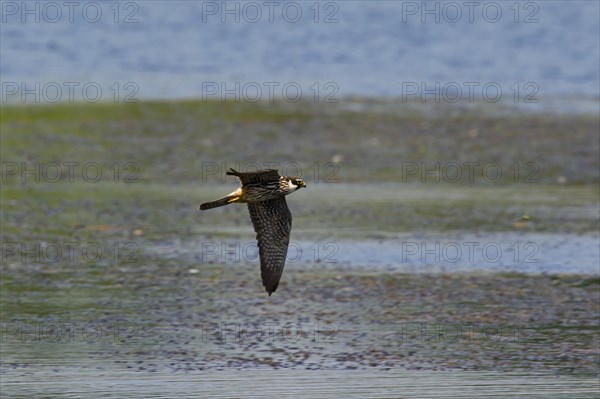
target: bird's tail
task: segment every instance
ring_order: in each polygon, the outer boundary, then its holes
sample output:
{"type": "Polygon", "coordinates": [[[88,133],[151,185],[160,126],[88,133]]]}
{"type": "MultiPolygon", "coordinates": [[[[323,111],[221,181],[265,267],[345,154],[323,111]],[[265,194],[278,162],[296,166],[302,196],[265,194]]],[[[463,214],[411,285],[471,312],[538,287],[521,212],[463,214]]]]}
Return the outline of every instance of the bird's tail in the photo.
{"type": "Polygon", "coordinates": [[[199,208],[201,210],[205,210],[214,208],[224,206],[237,201],[239,200],[239,196],[229,195],[224,197],[223,197],[214,201],[201,204],[199,208]]]}

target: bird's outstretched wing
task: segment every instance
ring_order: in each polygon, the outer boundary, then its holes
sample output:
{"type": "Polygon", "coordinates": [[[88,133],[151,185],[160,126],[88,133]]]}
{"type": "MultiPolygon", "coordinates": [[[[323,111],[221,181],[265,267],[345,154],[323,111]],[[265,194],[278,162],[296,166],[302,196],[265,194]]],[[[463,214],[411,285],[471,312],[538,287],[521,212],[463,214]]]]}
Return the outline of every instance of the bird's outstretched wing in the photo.
{"type": "Polygon", "coordinates": [[[254,172],[248,172],[244,173],[242,172],[238,172],[233,169],[225,173],[228,175],[232,175],[238,177],[243,185],[250,183],[258,183],[270,181],[278,181],[280,177],[278,171],[273,169],[265,170],[261,170],[254,172]]]}
{"type": "Polygon", "coordinates": [[[257,236],[261,266],[261,274],[263,285],[270,296],[276,290],[283,271],[288,249],[292,221],[292,217],[286,203],[285,197],[281,196],[280,198],[248,204],[251,219],[257,236]]]}

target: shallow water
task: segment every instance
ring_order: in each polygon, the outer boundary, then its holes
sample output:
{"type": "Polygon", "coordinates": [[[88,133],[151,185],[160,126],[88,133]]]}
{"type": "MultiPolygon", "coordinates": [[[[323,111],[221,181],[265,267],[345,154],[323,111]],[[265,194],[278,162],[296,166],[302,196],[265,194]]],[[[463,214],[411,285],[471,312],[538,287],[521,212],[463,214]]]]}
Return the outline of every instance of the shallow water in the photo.
{"type": "MultiPolygon", "coordinates": [[[[289,200],[295,216],[287,258],[287,267],[314,270],[325,268],[349,268],[367,271],[391,271],[413,273],[444,273],[485,271],[536,274],[600,274],[600,236],[587,228],[578,232],[564,228],[572,220],[577,220],[580,226],[597,224],[597,196],[594,192],[555,191],[547,187],[498,191],[483,188],[429,187],[384,185],[312,184],[309,195],[320,200],[323,216],[296,212],[296,208],[302,205],[300,194],[289,200]],[[429,217],[436,224],[425,231],[422,224],[414,230],[402,224],[415,216],[420,222],[429,217]],[[513,217],[528,209],[534,217],[524,221],[513,217]],[[442,221],[449,217],[460,230],[439,228],[435,226],[451,225],[442,221]],[[365,193],[377,192],[377,198],[366,197],[365,193]],[[345,210],[345,216],[330,216],[345,210]],[[485,231],[500,227],[503,231],[485,231]],[[395,209],[403,210],[392,216],[395,209]]],[[[201,266],[208,264],[258,264],[258,251],[254,234],[244,205],[227,210],[198,215],[198,222],[193,226],[193,238],[141,242],[145,255],[162,259],[183,260],[201,266]],[[232,220],[237,221],[235,226],[224,224],[232,220]],[[218,224],[212,221],[211,217],[218,218],[218,224]]]]}
{"type": "MultiPolygon", "coordinates": [[[[597,190],[545,187],[523,190],[486,190],[451,187],[419,188],[394,185],[329,185],[292,197],[289,202],[295,217],[292,238],[302,253],[297,261],[288,263],[282,284],[274,296],[268,298],[260,284],[253,232],[245,206],[199,215],[196,207],[201,199],[223,194],[224,185],[179,187],[159,184],[126,193],[140,201],[114,203],[124,192],[76,192],[70,198],[96,197],[97,201],[67,201],[61,206],[37,209],[31,197],[46,198],[43,191],[9,197],[14,210],[2,213],[16,240],[64,240],[87,231],[89,241],[139,240],[140,256],[132,265],[105,259],[101,262],[35,262],[16,255],[2,271],[2,394],[11,397],[151,397],[262,396],[266,387],[273,387],[279,396],[389,397],[402,395],[414,397],[593,397],[598,394],[595,380],[575,377],[571,374],[598,375],[597,279],[586,276],[545,276],[538,273],[592,273],[597,260],[597,190]],[[227,332],[224,340],[212,339],[213,322],[235,327],[263,322],[301,325],[307,334],[295,339],[233,341],[227,332]],[[54,342],[14,331],[15,322],[20,320],[29,326],[61,324],[78,323],[77,335],[54,342]],[[531,275],[486,274],[455,275],[457,270],[515,271],[531,275]],[[336,331],[338,342],[314,342],[316,327],[321,331],[336,331]],[[435,335],[438,325],[463,328],[459,337],[435,335]],[[237,262],[228,252],[237,242],[250,245],[237,262]],[[486,253],[477,250],[471,262],[468,250],[470,243],[490,244],[486,253]],[[80,213],[88,215],[89,231],[73,225],[80,213]],[[115,339],[115,334],[135,330],[133,340],[115,339]],[[434,329],[424,336],[414,329],[423,323],[434,329]],[[529,224],[514,220],[526,211],[532,216],[529,224]],[[389,269],[412,274],[369,273],[389,269]],[[507,371],[511,373],[473,373],[466,370],[507,371]],[[497,245],[503,250],[498,262],[493,262],[497,245]],[[92,334],[97,327],[104,331],[97,341],[92,334]],[[458,373],[413,370],[464,370],[458,373]],[[376,191],[376,201],[361,194],[376,191]],[[346,273],[320,269],[321,268],[345,268],[346,273]],[[525,327],[526,339],[513,333],[525,327]],[[423,276],[420,271],[448,273],[423,276]],[[463,252],[456,260],[456,243],[463,252]],[[420,223],[401,223],[412,217],[420,223]],[[133,232],[142,225],[141,237],[133,232]],[[345,368],[360,368],[355,374],[345,368]]],[[[69,190],[47,185],[61,197],[69,190]]]]}
{"type": "Polygon", "coordinates": [[[395,370],[377,371],[370,370],[353,371],[269,370],[217,371],[185,374],[116,372],[101,370],[53,370],[49,368],[42,368],[33,373],[17,375],[12,372],[3,374],[2,394],[14,398],[30,398],[34,397],[59,398],[99,397],[106,398],[225,398],[235,397],[258,398],[271,396],[297,398],[332,397],[357,398],[405,397],[416,398],[553,398],[597,398],[598,382],[595,378],[560,377],[541,374],[522,375],[513,373],[458,372],[411,372],[395,370]]]}
{"type": "MultiPolygon", "coordinates": [[[[316,241],[291,241],[287,257],[287,268],[297,267],[310,269],[347,267],[369,271],[394,271],[414,273],[444,273],[480,271],[559,274],[600,274],[598,262],[600,258],[600,237],[596,235],[524,233],[466,233],[449,232],[443,234],[423,233],[418,235],[405,233],[399,237],[361,240],[337,239],[327,239],[316,241]]],[[[174,241],[144,246],[147,255],[168,259],[177,259],[189,262],[198,262],[198,267],[210,263],[231,265],[248,263],[258,265],[258,249],[253,238],[243,240],[223,239],[213,239],[201,241],[174,241]]]]}

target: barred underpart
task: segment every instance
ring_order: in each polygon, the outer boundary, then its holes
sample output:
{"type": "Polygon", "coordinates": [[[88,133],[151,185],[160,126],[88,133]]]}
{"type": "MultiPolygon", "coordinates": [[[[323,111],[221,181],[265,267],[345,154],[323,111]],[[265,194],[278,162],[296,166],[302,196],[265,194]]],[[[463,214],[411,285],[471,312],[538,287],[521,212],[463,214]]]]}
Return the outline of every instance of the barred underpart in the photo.
{"type": "Polygon", "coordinates": [[[268,170],[246,173],[241,173],[232,169],[226,174],[238,177],[242,184],[241,188],[230,194],[215,201],[205,203],[200,206],[201,210],[209,209],[237,202],[247,203],[252,223],[257,237],[261,266],[262,283],[269,296],[277,289],[283,270],[288,249],[292,220],[292,216],[287,206],[285,196],[306,185],[301,179],[284,176],[280,176],[276,170],[268,170]]]}

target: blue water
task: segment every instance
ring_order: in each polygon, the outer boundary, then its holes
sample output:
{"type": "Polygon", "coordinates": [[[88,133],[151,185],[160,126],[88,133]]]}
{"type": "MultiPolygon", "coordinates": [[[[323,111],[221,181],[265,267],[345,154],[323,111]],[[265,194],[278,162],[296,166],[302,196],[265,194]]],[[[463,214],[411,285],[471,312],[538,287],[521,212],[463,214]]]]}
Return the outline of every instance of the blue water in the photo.
{"type": "MultiPolygon", "coordinates": [[[[516,272],[530,274],[546,273],[551,274],[571,273],[596,275],[600,273],[598,262],[600,251],[598,235],[514,233],[447,233],[443,234],[411,234],[383,240],[357,240],[290,241],[286,264],[291,268],[300,267],[305,270],[309,268],[316,270],[337,268],[372,271],[376,270],[396,271],[408,273],[502,272],[516,272]]],[[[213,263],[229,265],[258,264],[258,249],[253,239],[237,241],[230,239],[198,242],[198,240],[168,242],[152,245],[148,243],[144,245],[146,255],[195,262],[199,265],[213,263]]]]}
{"type": "MultiPolygon", "coordinates": [[[[122,2],[82,2],[71,11],[63,2],[3,2],[2,9],[0,73],[3,84],[3,102],[34,102],[33,94],[22,100],[14,85],[31,89],[38,81],[41,100],[69,101],[67,82],[77,82],[71,97],[75,100],[99,99],[105,101],[153,98],[221,98],[228,89],[243,99],[268,99],[271,95],[295,98],[299,87],[302,98],[323,101],[350,95],[404,97],[419,100],[431,89],[442,96],[438,100],[468,99],[470,94],[495,98],[499,88],[502,101],[527,98],[541,101],[551,97],[587,97],[597,102],[600,84],[599,1],[478,2],[472,10],[461,2],[344,1],[315,3],[311,1],[275,2],[271,9],[263,2],[148,1],[122,2]],[[83,86],[91,82],[100,87],[102,94],[82,93],[83,86]],[[63,92],[55,94],[57,84],[63,92]]],[[[430,94],[425,101],[436,101],[435,94],[430,94]]]]}

